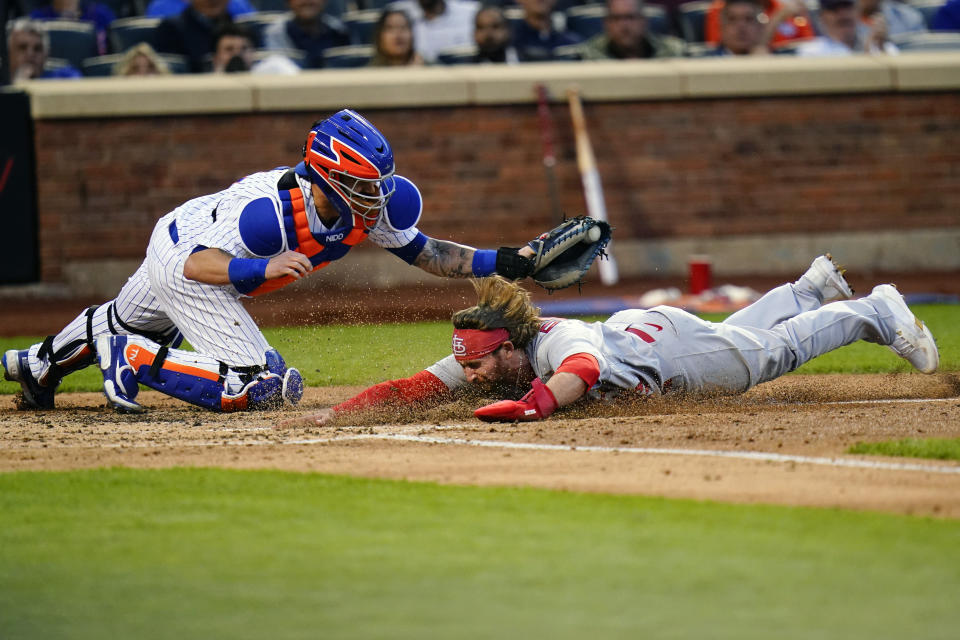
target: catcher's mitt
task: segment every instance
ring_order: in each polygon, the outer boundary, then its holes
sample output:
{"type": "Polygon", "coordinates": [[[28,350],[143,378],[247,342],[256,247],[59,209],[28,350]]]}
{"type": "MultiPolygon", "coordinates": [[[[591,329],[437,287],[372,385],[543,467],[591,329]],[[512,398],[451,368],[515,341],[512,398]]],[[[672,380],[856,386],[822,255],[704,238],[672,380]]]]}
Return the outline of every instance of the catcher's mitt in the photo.
{"type": "Polygon", "coordinates": [[[535,251],[533,278],[536,283],[548,290],[561,289],[581,281],[582,277],[586,273],[597,256],[606,256],[605,249],[611,238],[612,229],[608,223],[584,216],[580,216],[566,221],[527,244],[535,251]]]}

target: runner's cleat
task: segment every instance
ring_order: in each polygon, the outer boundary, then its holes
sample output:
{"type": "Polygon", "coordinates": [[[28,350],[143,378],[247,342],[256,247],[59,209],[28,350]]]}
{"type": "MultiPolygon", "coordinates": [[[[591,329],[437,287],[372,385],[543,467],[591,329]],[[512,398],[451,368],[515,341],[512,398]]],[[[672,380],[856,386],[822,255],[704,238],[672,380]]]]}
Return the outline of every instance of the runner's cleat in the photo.
{"type": "Polygon", "coordinates": [[[884,284],[875,287],[870,295],[884,301],[892,314],[895,325],[896,337],[889,347],[892,351],[909,362],[915,368],[924,373],[935,373],[939,364],[939,356],[937,347],[931,332],[911,311],[894,285],[884,284]]]}
{"type": "Polygon", "coordinates": [[[57,385],[49,386],[42,385],[35,379],[29,366],[28,350],[8,350],[2,357],[2,363],[5,370],[4,375],[6,380],[20,383],[22,391],[22,401],[18,407],[24,409],[38,409],[43,410],[55,408],[54,398],[57,385]]]}
{"type": "Polygon", "coordinates": [[[142,413],[146,411],[144,407],[135,401],[139,388],[133,367],[128,363],[124,353],[127,343],[127,336],[100,336],[96,342],[97,355],[103,378],[103,389],[109,405],[121,413],[142,413]]]}
{"type": "Polygon", "coordinates": [[[848,299],[853,297],[854,292],[847,282],[844,277],[844,271],[833,259],[829,252],[814,260],[804,276],[819,293],[823,302],[848,299]]]}

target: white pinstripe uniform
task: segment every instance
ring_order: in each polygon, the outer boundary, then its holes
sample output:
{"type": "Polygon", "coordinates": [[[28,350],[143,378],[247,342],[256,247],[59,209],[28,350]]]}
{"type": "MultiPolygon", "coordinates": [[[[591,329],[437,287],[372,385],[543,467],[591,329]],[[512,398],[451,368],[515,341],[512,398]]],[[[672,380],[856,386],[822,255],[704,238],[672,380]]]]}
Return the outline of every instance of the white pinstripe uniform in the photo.
{"type": "MultiPolygon", "coordinates": [[[[896,337],[896,319],[885,301],[871,296],[857,300],[835,302],[822,306],[821,298],[801,281],[776,287],[756,302],[719,323],[708,322],[679,309],[665,306],[619,311],[603,322],[588,323],[577,320],[544,318],[540,333],[524,349],[536,376],[546,382],[567,357],[581,352],[595,356],[600,366],[600,379],[588,393],[596,399],[610,399],[626,389],[653,395],[667,390],[695,393],[741,393],[758,384],[779,377],[815,357],[860,339],[890,345],[896,337]]],[[[452,354],[427,369],[452,390],[468,384],[462,368],[452,354]]]]}
{"type": "MultiPolygon", "coordinates": [[[[286,170],[282,168],[249,175],[221,192],[192,199],[161,218],[155,226],[143,264],[128,280],[114,300],[97,308],[90,321],[93,337],[111,334],[149,333],[170,335],[179,329],[196,351],[195,361],[204,360],[207,365],[221,362],[233,367],[263,366],[270,345],[240,301],[241,295],[233,285],[210,285],[187,279],[183,274],[184,264],[196,247],[218,248],[239,258],[270,258],[289,249],[277,183],[286,170]],[[277,217],[278,234],[283,237],[281,248],[271,255],[257,255],[247,247],[239,229],[240,214],[249,202],[268,197],[273,203],[277,217]],[[170,231],[173,222],[176,229],[175,235],[170,231]]],[[[382,218],[367,238],[383,248],[398,248],[408,245],[419,233],[415,225],[403,231],[390,230],[382,218]]],[[[86,343],[88,318],[83,312],[53,339],[52,352],[57,353],[67,345],[86,343]]],[[[297,174],[296,179],[304,199],[311,232],[329,231],[316,214],[310,181],[297,174]]],[[[42,379],[50,365],[49,359],[36,357],[40,344],[30,348],[30,368],[35,378],[42,379]]],[[[240,382],[228,378],[229,386],[236,387],[240,382]]]]}

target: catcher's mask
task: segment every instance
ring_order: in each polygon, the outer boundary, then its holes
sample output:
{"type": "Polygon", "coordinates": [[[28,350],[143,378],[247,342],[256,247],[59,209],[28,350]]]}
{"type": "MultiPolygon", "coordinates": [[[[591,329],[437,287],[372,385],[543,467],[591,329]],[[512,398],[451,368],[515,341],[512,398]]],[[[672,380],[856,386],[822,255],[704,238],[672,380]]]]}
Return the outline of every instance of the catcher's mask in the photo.
{"type": "Polygon", "coordinates": [[[389,143],[375,127],[354,111],[345,109],[324,120],[317,121],[310,131],[303,149],[304,163],[313,183],[317,184],[333,205],[346,225],[352,225],[354,214],[360,216],[366,229],[371,229],[376,225],[395,189],[393,152],[389,143]]]}

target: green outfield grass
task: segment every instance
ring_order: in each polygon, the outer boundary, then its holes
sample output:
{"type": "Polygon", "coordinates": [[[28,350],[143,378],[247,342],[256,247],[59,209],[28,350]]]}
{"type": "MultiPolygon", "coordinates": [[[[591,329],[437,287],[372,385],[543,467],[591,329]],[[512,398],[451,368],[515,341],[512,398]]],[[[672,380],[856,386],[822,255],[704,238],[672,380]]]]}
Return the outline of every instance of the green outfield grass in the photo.
{"type": "MultiPolygon", "coordinates": [[[[377,325],[323,325],[300,327],[266,328],[264,332],[271,344],[279,350],[291,365],[299,368],[310,386],[333,385],[361,385],[413,374],[448,354],[451,328],[447,322],[377,325]]],[[[797,369],[799,373],[867,373],[912,371],[911,366],[884,347],[861,342],[822,356],[797,369]]],[[[960,371],[960,305],[918,305],[912,308],[930,327],[939,345],[942,371],[960,371]]],[[[99,391],[102,377],[94,366],[64,379],[62,391],[99,391]]],[[[42,339],[36,336],[18,338],[0,338],[0,351],[27,346],[42,339]]],[[[20,388],[17,384],[0,380],[0,393],[13,393],[20,388]]],[[[716,321],[723,316],[710,316],[716,321]]]]}
{"type": "Polygon", "coordinates": [[[757,639],[955,638],[960,619],[956,596],[960,589],[960,522],[834,510],[732,505],[624,496],[589,495],[529,489],[467,488],[289,473],[195,469],[111,470],[0,474],[0,634],[3,640],[135,638],[350,638],[666,638],[757,639]]]}

